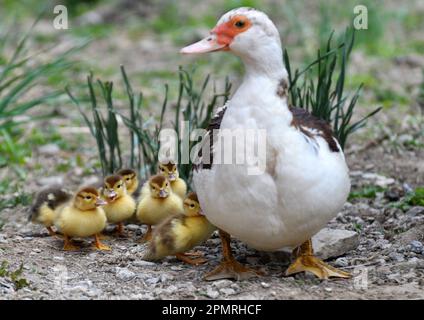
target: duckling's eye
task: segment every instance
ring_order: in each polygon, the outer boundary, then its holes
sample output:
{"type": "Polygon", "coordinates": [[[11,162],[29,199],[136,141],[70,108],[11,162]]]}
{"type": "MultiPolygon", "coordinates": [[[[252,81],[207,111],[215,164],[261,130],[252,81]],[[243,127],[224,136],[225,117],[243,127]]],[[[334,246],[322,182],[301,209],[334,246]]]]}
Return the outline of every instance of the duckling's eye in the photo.
{"type": "Polygon", "coordinates": [[[238,28],[243,28],[245,25],[245,21],[241,20],[237,20],[239,21],[236,21],[234,25],[238,28]]]}
{"type": "Polygon", "coordinates": [[[190,208],[194,208],[196,206],[194,204],[190,204],[190,208]]]}
{"type": "Polygon", "coordinates": [[[165,169],[164,168],[160,168],[161,172],[165,172],[165,169]]]}
{"type": "Polygon", "coordinates": [[[118,185],[117,188],[121,188],[121,185],[118,185]]]}
{"type": "Polygon", "coordinates": [[[85,199],[87,200],[91,200],[93,198],[90,196],[86,196],[85,199]]]}
{"type": "Polygon", "coordinates": [[[130,178],[126,178],[126,181],[130,181],[132,179],[130,178]]]}

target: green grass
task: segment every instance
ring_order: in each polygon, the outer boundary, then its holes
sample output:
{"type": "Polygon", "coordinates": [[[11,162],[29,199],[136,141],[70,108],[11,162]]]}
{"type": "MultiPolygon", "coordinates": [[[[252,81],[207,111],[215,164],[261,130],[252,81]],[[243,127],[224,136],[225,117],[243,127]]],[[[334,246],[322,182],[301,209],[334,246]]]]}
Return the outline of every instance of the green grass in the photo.
{"type": "Polygon", "coordinates": [[[366,186],[361,189],[354,191],[351,192],[348,199],[350,201],[354,199],[363,198],[367,198],[372,199],[376,198],[377,194],[385,191],[385,189],[381,187],[377,186],[366,186]]]}
{"type": "Polygon", "coordinates": [[[330,33],[325,46],[318,49],[316,59],[309,63],[307,67],[301,71],[298,69],[292,70],[290,59],[287,49],[284,52],[284,62],[288,72],[289,86],[289,100],[292,105],[304,108],[317,117],[326,121],[332,126],[334,134],[343,150],[349,137],[356,131],[365,126],[367,119],[373,116],[382,109],[380,107],[376,108],[364,117],[355,122],[351,120],[358,100],[363,86],[362,82],[351,96],[346,91],[345,86],[348,77],[347,72],[347,67],[355,39],[355,32],[351,29],[347,29],[341,40],[333,41],[333,33],[330,33]]]}
{"type": "MultiPolygon", "coordinates": [[[[158,140],[160,131],[164,126],[165,115],[172,115],[173,120],[171,125],[175,130],[179,139],[181,130],[181,121],[189,121],[190,125],[189,132],[198,128],[206,128],[216,107],[226,102],[231,86],[227,80],[223,93],[217,93],[215,87],[210,88],[210,76],[206,77],[199,85],[195,85],[194,76],[194,70],[188,71],[181,69],[177,75],[178,83],[176,90],[178,94],[171,104],[169,93],[169,86],[165,85],[162,102],[154,108],[161,111],[159,116],[150,115],[146,116],[146,107],[143,94],[139,92],[135,92],[123,67],[121,67],[123,84],[127,97],[126,107],[117,108],[116,94],[114,94],[114,86],[112,82],[98,80],[94,82],[92,73],[87,78],[87,86],[89,99],[82,97],[77,97],[67,88],[68,95],[78,108],[85,122],[96,141],[99,159],[103,175],[111,174],[120,168],[129,166],[137,170],[141,177],[146,178],[156,173],[160,145],[158,140]],[[117,116],[121,117],[127,130],[127,135],[118,134],[118,127],[117,116]],[[89,106],[82,106],[87,100],[91,101],[89,106]],[[209,89],[212,93],[208,98],[205,94],[209,89]],[[87,115],[86,109],[91,109],[91,117],[87,115]],[[126,145],[121,141],[130,141],[126,145]],[[125,152],[129,155],[125,158],[125,152]]],[[[192,171],[192,162],[188,164],[179,164],[180,175],[190,183],[192,171]]],[[[189,151],[197,142],[189,141],[189,151]]],[[[180,159],[183,151],[178,148],[178,159],[180,159]]]]}
{"type": "Polygon", "coordinates": [[[402,211],[406,211],[412,207],[413,206],[423,206],[424,208],[424,187],[418,187],[413,190],[413,191],[408,193],[399,201],[392,203],[391,206],[397,208],[401,209],[402,211]]]}
{"type": "Polygon", "coordinates": [[[19,290],[25,287],[29,286],[29,284],[28,280],[23,277],[22,278],[23,270],[23,262],[18,269],[14,270],[10,270],[9,264],[7,261],[3,261],[0,265],[0,277],[6,278],[7,279],[13,283],[15,287],[15,290],[19,290]]]}

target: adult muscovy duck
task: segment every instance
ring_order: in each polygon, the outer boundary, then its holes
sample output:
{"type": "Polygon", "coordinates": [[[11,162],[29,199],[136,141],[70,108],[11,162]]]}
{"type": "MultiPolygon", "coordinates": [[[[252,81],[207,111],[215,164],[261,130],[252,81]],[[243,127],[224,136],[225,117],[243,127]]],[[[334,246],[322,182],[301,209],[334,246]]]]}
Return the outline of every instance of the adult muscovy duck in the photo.
{"type": "MultiPolygon", "coordinates": [[[[282,248],[294,248],[295,260],[286,271],[287,275],[305,271],[311,272],[320,278],[339,277],[348,278],[349,274],[328,265],[314,256],[310,238],[327,224],[341,209],[350,191],[350,181],[344,155],[328,124],[302,109],[290,107],[287,100],[288,81],[287,72],[283,63],[280,37],[276,27],[266,14],[255,9],[243,7],[229,11],[220,18],[216,26],[206,38],[182,49],[181,53],[192,54],[226,50],[240,57],[245,67],[245,75],[242,83],[227,104],[217,112],[208,129],[225,129],[230,130],[243,129],[266,130],[266,168],[263,173],[254,175],[248,173],[249,164],[235,164],[202,163],[196,167],[194,174],[194,185],[204,213],[211,222],[219,228],[223,247],[223,259],[220,265],[205,277],[208,281],[223,278],[243,278],[253,275],[255,271],[239,264],[231,254],[230,235],[259,250],[273,251],[282,248]]],[[[254,140],[245,142],[255,144],[254,140]]],[[[212,150],[212,159],[216,150],[212,150]]]]}

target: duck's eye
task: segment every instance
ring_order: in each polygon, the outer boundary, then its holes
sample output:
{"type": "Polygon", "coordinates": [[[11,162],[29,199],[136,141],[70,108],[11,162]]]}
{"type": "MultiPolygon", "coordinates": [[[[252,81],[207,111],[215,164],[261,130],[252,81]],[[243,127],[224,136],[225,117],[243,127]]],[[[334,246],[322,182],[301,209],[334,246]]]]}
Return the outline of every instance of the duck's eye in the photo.
{"type": "Polygon", "coordinates": [[[194,208],[196,206],[194,204],[190,204],[190,208],[194,208]]]}
{"type": "Polygon", "coordinates": [[[160,168],[161,172],[164,172],[166,170],[164,168],[160,168]]]}
{"type": "Polygon", "coordinates": [[[93,198],[90,196],[86,196],[85,199],[87,200],[91,200],[93,198]]]}
{"type": "Polygon", "coordinates": [[[238,28],[243,28],[245,25],[245,21],[241,20],[239,20],[235,22],[235,26],[238,28]]]}
{"type": "Polygon", "coordinates": [[[130,178],[126,178],[126,181],[130,181],[132,179],[130,178]]]}
{"type": "Polygon", "coordinates": [[[121,185],[118,185],[117,188],[121,188],[121,185]]]}

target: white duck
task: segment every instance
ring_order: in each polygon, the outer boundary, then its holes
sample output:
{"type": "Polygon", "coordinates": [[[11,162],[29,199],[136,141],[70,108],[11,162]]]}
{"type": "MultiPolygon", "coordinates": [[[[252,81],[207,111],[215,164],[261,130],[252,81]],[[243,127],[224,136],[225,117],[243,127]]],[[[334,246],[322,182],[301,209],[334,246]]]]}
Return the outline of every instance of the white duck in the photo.
{"type": "MultiPolygon", "coordinates": [[[[228,277],[238,279],[250,276],[254,271],[239,264],[231,255],[230,234],[256,249],[270,251],[282,248],[294,248],[295,262],[286,270],[287,275],[307,270],[322,279],[330,277],[350,277],[348,273],[335,269],[314,256],[310,238],[338,213],[346,200],[350,189],[348,170],[343,153],[328,124],[314,117],[304,110],[288,106],[287,99],[288,78],[282,59],[282,49],[278,30],[266,14],[251,8],[237,8],[223,15],[208,37],[182,49],[182,53],[203,53],[224,50],[239,56],[244,64],[246,72],[242,83],[231,99],[212,119],[209,129],[266,129],[266,170],[260,175],[250,175],[246,164],[207,164],[204,158],[194,173],[194,185],[202,207],[209,221],[221,229],[220,234],[223,245],[223,259],[220,266],[206,276],[207,281],[228,277]]],[[[248,143],[257,144],[246,137],[248,143]]],[[[216,150],[212,150],[212,156],[216,154],[216,150]]]]}

